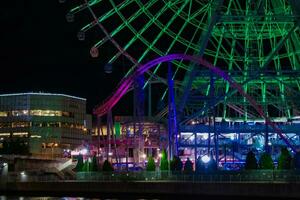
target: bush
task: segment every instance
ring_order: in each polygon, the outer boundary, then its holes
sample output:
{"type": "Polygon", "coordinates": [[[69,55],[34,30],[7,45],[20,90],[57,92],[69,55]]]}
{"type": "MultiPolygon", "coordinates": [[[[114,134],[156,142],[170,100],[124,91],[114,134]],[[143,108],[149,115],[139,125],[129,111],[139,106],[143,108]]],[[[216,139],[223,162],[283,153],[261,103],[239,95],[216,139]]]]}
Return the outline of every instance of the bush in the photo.
{"type": "Polygon", "coordinates": [[[156,169],[155,163],[153,158],[151,155],[148,159],[147,166],[146,167],[146,171],[155,171],[156,169]]]}
{"type": "Polygon", "coordinates": [[[163,170],[161,171],[165,170],[169,170],[169,163],[167,157],[166,151],[164,149],[162,152],[162,155],[160,163],[160,170],[163,170]]]}
{"type": "Polygon", "coordinates": [[[251,151],[250,151],[247,153],[245,165],[245,169],[248,170],[257,169],[258,167],[257,160],[254,153],[251,151]]]}
{"type": "Polygon", "coordinates": [[[173,158],[171,162],[170,163],[170,167],[171,171],[176,172],[181,172],[182,170],[183,164],[181,160],[178,156],[173,156],[173,158]]]}
{"type": "Polygon", "coordinates": [[[216,161],[211,155],[211,158],[209,162],[208,161],[207,170],[209,172],[214,172],[218,170],[218,166],[216,161]]]}
{"type": "Polygon", "coordinates": [[[88,159],[84,162],[82,169],[83,172],[89,172],[90,170],[90,165],[91,165],[88,159]]]}
{"type": "Polygon", "coordinates": [[[184,166],[184,172],[187,173],[192,173],[193,171],[193,164],[188,157],[187,159],[184,166]]]}
{"type": "Polygon", "coordinates": [[[98,164],[96,156],[94,155],[92,159],[92,162],[90,167],[91,167],[90,171],[98,171],[98,164]]]}
{"type": "Polygon", "coordinates": [[[300,152],[298,152],[294,155],[293,162],[295,169],[300,169],[300,152]]]}
{"type": "Polygon", "coordinates": [[[105,160],[102,167],[102,171],[106,172],[110,172],[115,170],[114,169],[110,162],[107,160],[105,160]]]}
{"type": "Polygon", "coordinates": [[[291,166],[292,161],[292,157],[290,153],[289,152],[286,147],[282,148],[281,149],[281,153],[278,159],[278,169],[282,170],[285,169],[291,169],[292,165],[291,166]]]}
{"type": "Polygon", "coordinates": [[[196,162],[196,167],[195,168],[197,169],[195,169],[197,173],[200,173],[205,172],[206,168],[205,170],[205,165],[203,161],[202,161],[200,156],[199,156],[196,162]]]}
{"type": "Polygon", "coordinates": [[[259,165],[260,169],[274,169],[274,164],[270,154],[269,154],[265,152],[265,153],[262,154],[259,160],[259,165]]]}
{"type": "Polygon", "coordinates": [[[80,153],[77,157],[77,164],[75,168],[76,172],[78,172],[82,171],[83,167],[83,157],[80,153]]]}

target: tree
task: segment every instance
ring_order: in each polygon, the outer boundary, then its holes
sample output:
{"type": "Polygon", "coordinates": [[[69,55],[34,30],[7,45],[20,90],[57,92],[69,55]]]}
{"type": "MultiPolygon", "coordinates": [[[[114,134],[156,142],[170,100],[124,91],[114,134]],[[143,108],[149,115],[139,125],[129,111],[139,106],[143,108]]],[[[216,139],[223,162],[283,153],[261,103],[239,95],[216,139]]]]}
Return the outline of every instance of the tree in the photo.
{"type": "Polygon", "coordinates": [[[172,162],[171,160],[170,163],[170,167],[171,171],[176,172],[181,172],[182,170],[183,163],[182,163],[181,159],[177,156],[173,156],[172,162]]]}
{"type": "Polygon", "coordinates": [[[77,166],[76,164],[75,170],[78,172],[82,171],[83,167],[83,157],[80,153],[77,158],[77,166]]]}
{"type": "Polygon", "coordinates": [[[160,170],[169,170],[169,163],[167,157],[166,151],[164,149],[162,152],[162,155],[160,163],[160,170]]]}
{"type": "Polygon", "coordinates": [[[291,164],[292,160],[292,156],[291,155],[287,149],[286,147],[282,148],[281,149],[281,153],[278,159],[278,169],[282,170],[285,169],[291,169],[292,165],[291,164]]]}
{"type": "Polygon", "coordinates": [[[245,169],[248,170],[257,169],[258,167],[257,160],[254,153],[252,152],[254,151],[250,151],[247,153],[245,165],[245,169]]]}
{"type": "Polygon", "coordinates": [[[188,157],[187,159],[184,166],[184,172],[187,173],[192,173],[193,171],[193,164],[188,157]]]}
{"type": "Polygon", "coordinates": [[[260,169],[274,169],[274,165],[271,155],[265,152],[265,153],[262,154],[259,160],[259,165],[260,169]]]}
{"type": "Polygon", "coordinates": [[[155,171],[156,168],[154,160],[152,156],[151,155],[148,159],[147,165],[146,168],[147,171],[155,171]]]}
{"type": "Polygon", "coordinates": [[[91,167],[90,171],[98,171],[98,164],[96,156],[94,155],[92,159],[91,167]]]}
{"type": "Polygon", "coordinates": [[[110,172],[115,170],[114,169],[110,162],[107,160],[105,160],[102,167],[102,171],[106,172],[110,172]]]}

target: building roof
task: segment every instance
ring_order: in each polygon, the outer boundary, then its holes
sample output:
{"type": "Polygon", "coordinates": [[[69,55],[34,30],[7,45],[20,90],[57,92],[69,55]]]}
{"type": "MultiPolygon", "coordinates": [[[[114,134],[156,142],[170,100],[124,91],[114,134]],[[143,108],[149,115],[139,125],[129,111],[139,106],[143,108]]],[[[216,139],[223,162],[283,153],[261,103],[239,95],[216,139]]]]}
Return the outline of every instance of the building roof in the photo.
{"type": "Polygon", "coordinates": [[[48,96],[59,96],[72,98],[86,101],[86,99],[84,98],[82,98],[74,96],[64,94],[50,93],[46,93],[38,92],[40,93],[34,92],[30,92],[26,93],[18,93],[4,94],[0,94],[0,97],[18,96],[25,95],[33,95],[48,96]]]}

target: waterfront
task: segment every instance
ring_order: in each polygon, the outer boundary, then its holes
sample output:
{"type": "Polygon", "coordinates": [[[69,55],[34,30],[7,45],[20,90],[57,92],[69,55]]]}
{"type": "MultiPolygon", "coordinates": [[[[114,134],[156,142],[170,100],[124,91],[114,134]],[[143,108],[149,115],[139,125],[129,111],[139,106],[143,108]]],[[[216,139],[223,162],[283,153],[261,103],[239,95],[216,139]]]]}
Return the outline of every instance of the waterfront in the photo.
{"type": "MultiPolygon", "coordinates": [[[[88,196],[90,197],[83,196],[85,197],[76,197],[68,196],[64,197],[46,196],[0,196],[0,200],[154,200],[175,199],[187,199],[185,198],[194,199],[200,199],[204,198],[207,200],[218,199],[222,198],[222,200],[238,200],[242,199],[247,200],[253,200],[258,198],[252,197],[244,197],[232,196],[228,197],[222,196],[200,196],[202,197],[196,196],[184,196],[186,197],[175,196],[153,197],[141,198],[143,197],[133,196],[127,196],[125,195],[121,197],[119,196],[115,197],[93,196],[95,197],[88,196]]],[[[293,199],[291,198],[267,198],[266,196],[265,200],[269,200],[270,199],[274,200],[287,199],[293,199]]]]}
{"type": "Polygon", "coordinates": [[[184,182],[162,181],[146,181],[120,182],[104,182],[82,181],[63,181],[59,182],[11,182],[1,186],[1,194],[8,196],[20,195],[21,196],[56,196],[60,197],[67,196],[92,197],[94,198],[103,197],[119,199],[137,199],[141,198],[146,199],[152,198],[153,199],[182,199],[188,197],[198,197],[196,198],[205,197],[222,197],[222,199],[236,199],[247,198],[251,199],[264,198],[297,198],[300,196],[299,183],[285,182],[278,183],[266,182],[262,183],[252,182],[244,183],[238,182],[234,183],[214,182],[216,183],[200,182],[184,182]]]}
{"type": "MultiPolygon", "coordinates": [[[[109,200],[124,200],[135,199],[139,200],[139,198],[130,197],[128,198],[123,198],[117,197],[119,198],[113,198],[93,197],[62,197],[38,196],[0,196],[0,200],[109,200]]],[[[147,199],[142,199],[145,200],[147,199]]],[[[154,199],[157,200],[159,199],[154,199]]]]}

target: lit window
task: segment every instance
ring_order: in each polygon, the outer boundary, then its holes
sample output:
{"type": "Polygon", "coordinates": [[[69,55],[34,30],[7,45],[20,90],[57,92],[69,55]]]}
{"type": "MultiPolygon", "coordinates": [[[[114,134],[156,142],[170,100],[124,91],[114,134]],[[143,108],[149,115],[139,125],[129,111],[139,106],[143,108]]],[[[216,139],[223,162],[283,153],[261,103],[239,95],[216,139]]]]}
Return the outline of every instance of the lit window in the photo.
{"type": "Polygon", "coordinates": [[[17,132],[13,133],[13,136],[27,136],[28,134],[28,132],[17,132]]]}
{"type": "Polygon", "coordinates": [[[30,122],[13,122],[12,125],[13,128],[22,127],[29,127],[30,126],[30,122]]]}
{"type": "Polygon", "coordinates": [[[32,135],[29,137],[34,138],[41,138],[41,136],[39,135],[32,135]]]}
{"type": "Polygon", "coordinates": [[[62,116],[62,111],[46,110],[31,110],[30,113],[30,115],[35,116],[62,116]]]}
{"type": "Polygon", "coordinates": [[[10,133],[0,133],[0,136],[10,136],[10,133]]]}
{"type": "Polygon", "coordinates": [[[2,110],[0,113],[0,117],[7,117],[8,116],[8,112],[2,112],[2,110]]]}
{"type": "Polygon", "coordinates": [[[12,110],[12,115],[15,116],[24,116],[28,115],[28,110],[14,110],[13,112],[12,110]]]}

